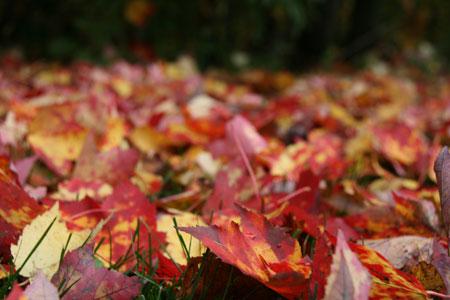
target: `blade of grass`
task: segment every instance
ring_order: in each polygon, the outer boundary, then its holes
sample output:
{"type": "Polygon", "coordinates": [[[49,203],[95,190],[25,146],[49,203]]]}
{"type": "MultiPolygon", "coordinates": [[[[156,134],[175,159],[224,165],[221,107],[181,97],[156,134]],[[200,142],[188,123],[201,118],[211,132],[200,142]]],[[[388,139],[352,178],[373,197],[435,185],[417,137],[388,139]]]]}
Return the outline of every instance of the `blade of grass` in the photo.
{"type": "Polygon", "coordinates": [[[106,238],[102,237],[95,247],[93,252],[94,256],[98,250],[103,243],[105,239],[106,238]]]}
{"type": "Polygon", "coordinates": [[[61,251],[59,262],[59,264],[60,266],[62,262],[69,244],[72,237],[72,233],[70,233],[66,242],[66,243],[61,251]]]}
{"type": "Polygon", "coordinates": [[[82,279],[80,278],[76,280],[72,283],[72,284],[62,291],[59,296],[61,300],[65,294],[77,283],[82,279]]]}
{"type": "Polygon", "coordinates": [[[20,272],[24,267],[34,253],[43,241],[52,227],[55,222],[57,218],[55,217],[51,222],[42,235],[36,244],[32,249],[22,264],[17,270],[16,273],[19,274],[20,272]]]}
{"type": "Polygon", "coordinates": [[[182,246],[184,252],[185,252],[187,263],[189,263],[190,259],[190,254],[189,249],[188,249],[184,240],[179,231],[177,223],[175,216],[172,220],[173,220],[175,230],[178,237],[182,246]]]}

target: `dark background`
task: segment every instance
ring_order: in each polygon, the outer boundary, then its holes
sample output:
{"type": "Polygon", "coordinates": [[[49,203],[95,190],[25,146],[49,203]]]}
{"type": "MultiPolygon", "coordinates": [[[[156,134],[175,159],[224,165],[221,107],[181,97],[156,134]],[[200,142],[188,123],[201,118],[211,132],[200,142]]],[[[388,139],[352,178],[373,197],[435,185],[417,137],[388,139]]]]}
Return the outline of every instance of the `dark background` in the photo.
{"type": "Polygon", "coordinates": [[[390,61],[404,60],[429,67],[429,61],[438,61],[441,68],[447,66],[450,55],[450,1],[444,0],[212,0],[0,0],[0,51],[19,50],[27,59],[44,59],[68,62],[81,59],[103,64],[119,57],[131,60],[172,59],[186,53],[194,56],[202,68],[215,66],[228,68],[259,67],[270,69],[287,68],[293,70],[301,70],[314,66],[330,66],[338,62],[360,65],[374,57],[390,61]]]}

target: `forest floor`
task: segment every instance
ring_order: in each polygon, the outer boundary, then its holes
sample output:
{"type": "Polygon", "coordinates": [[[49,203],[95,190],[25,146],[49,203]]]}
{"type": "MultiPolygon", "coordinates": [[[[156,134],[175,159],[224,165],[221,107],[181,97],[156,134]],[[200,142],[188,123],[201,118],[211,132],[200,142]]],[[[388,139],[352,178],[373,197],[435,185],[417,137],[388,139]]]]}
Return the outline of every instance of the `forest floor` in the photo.
{"type": "Polygon", "coordinates": [[[67,66],[44,63],[27,64],[7,56],[1,62],[0,77],[0,295],[12,299],[126,299],[362,299],[372,298],[423,299],[445,296],[450,290],[450,258],[448,254],[448,229],[450,225],[450,154],[444,146],[450,142],[450,77],[436,75],[431,78],[405,69],[382,67],[346,72],[317,72],[297,76],[288,72],[248,71],[236,74],[221,72],[200,73],[189,59],[141,65],[119,62],[105,68],[80,62],[67,66]]]}

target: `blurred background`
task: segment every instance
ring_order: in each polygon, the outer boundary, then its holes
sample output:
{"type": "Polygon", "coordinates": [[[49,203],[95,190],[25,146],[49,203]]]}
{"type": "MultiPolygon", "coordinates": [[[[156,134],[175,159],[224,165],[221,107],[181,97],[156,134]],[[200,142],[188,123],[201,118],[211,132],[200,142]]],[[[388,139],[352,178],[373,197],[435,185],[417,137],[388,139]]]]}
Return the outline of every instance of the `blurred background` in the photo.
{"type": "Polygon", "coordinates": [[[172,60],[183,54],[193,55],[201,68],[218,67],[239,70],[245,68],[251,68],[303,70],[320,66],[325,68],[344,63],[359,66],[378,60],[394,63],[406,62],[431,71],[442,70],[448,65],[450,54],[450,1],[443,0],[227,0],[40,0],[0,0],[0,51],[18,51],[28,59],[43,59],[67,62],[75,60],[86,60],[98,63],[106,63],[117,58],[124,58],[133,61],[146,61],[159,58],[172,60]]]}

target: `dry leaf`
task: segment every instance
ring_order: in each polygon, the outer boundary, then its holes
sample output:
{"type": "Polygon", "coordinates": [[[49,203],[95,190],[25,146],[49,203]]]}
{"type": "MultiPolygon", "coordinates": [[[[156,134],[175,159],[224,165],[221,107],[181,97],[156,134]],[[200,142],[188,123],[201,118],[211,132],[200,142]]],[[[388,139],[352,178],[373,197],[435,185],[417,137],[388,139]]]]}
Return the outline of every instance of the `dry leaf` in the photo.
{"type": "Polygon", "coordinates": [[[425,261],[430,262],[433,252],[433,238],[426,238],[418,236],[402,236],[387,239],[367,240],[363,241],[364,246],[374,249],[381,254],[397,269],[402,269],[405,265],[419,261],[425,261]]]}

